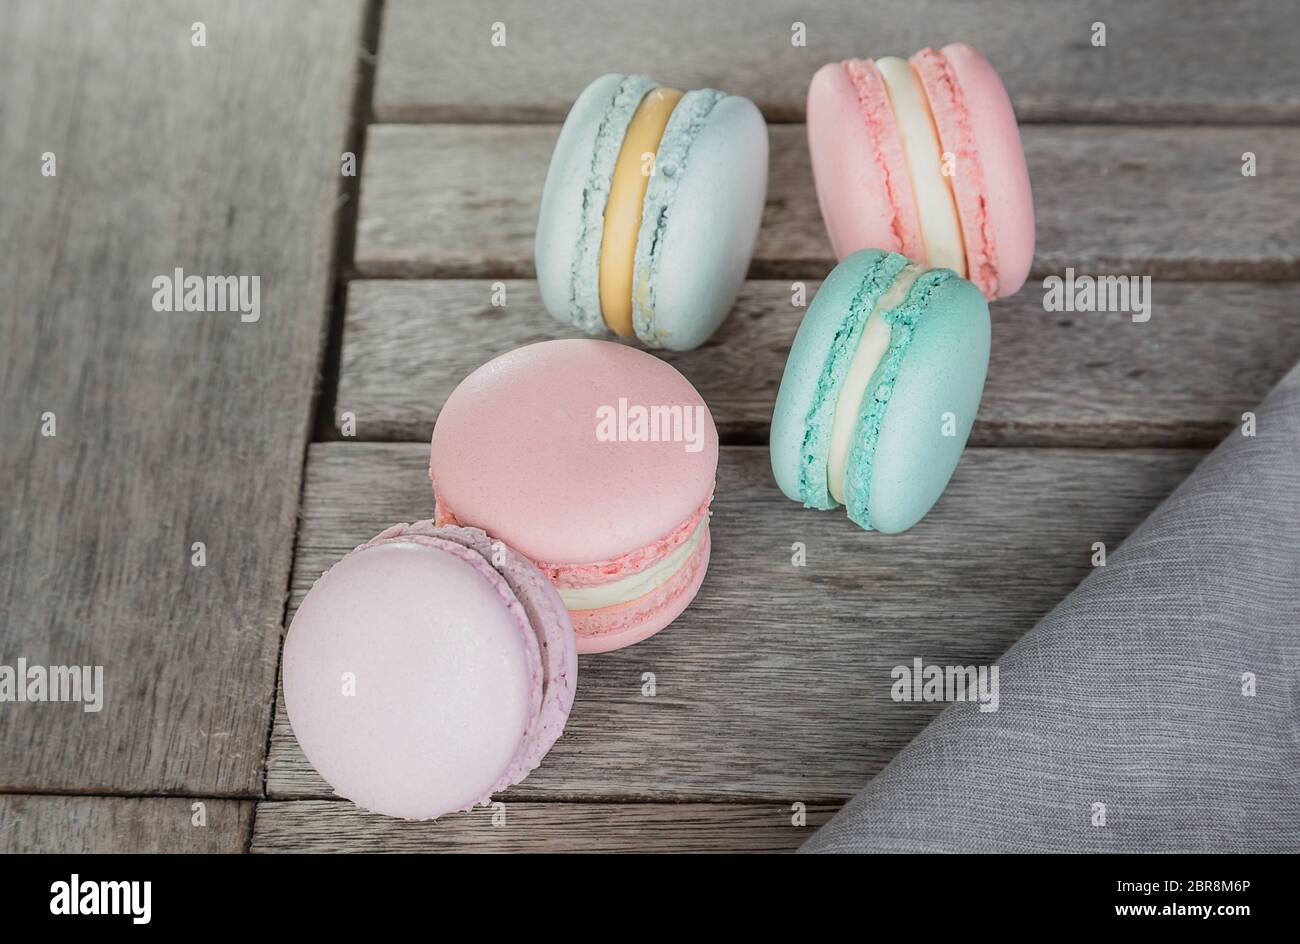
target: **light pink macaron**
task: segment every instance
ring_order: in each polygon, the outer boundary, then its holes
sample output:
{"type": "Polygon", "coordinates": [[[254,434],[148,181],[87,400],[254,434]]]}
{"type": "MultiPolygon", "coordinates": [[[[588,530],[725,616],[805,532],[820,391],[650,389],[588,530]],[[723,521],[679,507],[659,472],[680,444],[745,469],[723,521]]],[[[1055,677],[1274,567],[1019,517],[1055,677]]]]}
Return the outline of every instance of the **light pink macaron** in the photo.
{"type": "Polygon", "coordinates": [[[1002,81],[987,60],[970,46],[955,42],[938,50],[925,48],[910,58],[904,71],[897,60],[854,59],[824,65],[811,80],[807,105],[807,132],[819,203],[837,259],[866,248],[896,251],[926,265],[947,265],[935,252],[935,243],[947,241],[960,264],[954,266],[990,299],[1012,295],[1024,284],[1033,258],[1035,225],[1031,190],[1016,119],[1002,81]]]}
{"type": "Polygon", "coordinates": [[[428,819],[488,802],[491,795],[525,779],[561,735],[573,701],[577,673],[575,636],[567,611],[549,580],[519,553],[475,528],[440,527],[425,521],[391,527],[345,556],[314,584],[296,613],[285,642],[283,668],[286,708],[293,731],[308,760],[340,795],[371,811],[409,819],[428,819]]]}
{"type": "Polygon", "coordinates": [[[519,348],[486,363],[461,382],[443,406],[433,431],[429,472],[437,503],[436,521],[482,528],[528,556],[552,581],[571,612],[579,653],[604,652],[639,642],[668,625],[686,608],[701,586],[710,555],[709,515],[718,458],[718,437],[710,412],[692,385],[670,365],[650,354],[616,343],[594,340],[555,340],[519,348]]]}

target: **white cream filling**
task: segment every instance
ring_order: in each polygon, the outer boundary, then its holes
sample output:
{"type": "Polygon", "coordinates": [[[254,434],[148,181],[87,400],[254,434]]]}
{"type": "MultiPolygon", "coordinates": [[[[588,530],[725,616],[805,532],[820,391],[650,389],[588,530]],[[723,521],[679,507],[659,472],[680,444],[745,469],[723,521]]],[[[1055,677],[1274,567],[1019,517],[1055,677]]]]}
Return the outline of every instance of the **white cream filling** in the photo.
{"type": "Polygon", "coordinates": [[[834,412],[827,466],[828,489],[834,500],[844,505],[845,481],[854,427],[871,378],[887,351],[890,339],[890,327],[882,318],[883,313],[902,304],[915,281],[927,269],[915,264],[909,264],[896,276],[892,285],[877,301],[868,317],[849,367],[839,387],[834,412]]]}
{"type": "Polygon", "coordinates": [[[591,610],[628,602],[650,593],[666,583],[687,564],[699,545],[708,526],[709,514],[703,514],[688,539],[657,563],[635,574],[615,581],[587,587],[574,588],[556,587],[568,610],[591,610]]]}
{"type": "Polygon", "coordinates": [[[963,239],[950,179],[943,174],[941,160],[942,151],[929,104],[919,79],[905,59],[885,57],[876,61],[892,103],[913,187],[927,260],[931,266],[949,268],[965,278],[966,265],[963,239]]]}

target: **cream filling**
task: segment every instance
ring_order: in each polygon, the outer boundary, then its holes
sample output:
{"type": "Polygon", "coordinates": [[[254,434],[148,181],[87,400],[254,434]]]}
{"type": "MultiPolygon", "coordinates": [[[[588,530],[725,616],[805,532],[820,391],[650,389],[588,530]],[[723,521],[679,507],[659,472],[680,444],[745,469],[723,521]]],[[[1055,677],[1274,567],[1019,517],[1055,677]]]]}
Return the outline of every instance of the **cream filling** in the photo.
{"type": "Polygon", "coordinates": [[[883,313],[902,304],[915,281],[927,269],[915,264],[910,264],[899,272],[890,288],[880,297],[870,313],[847,371],[839,387],[834,412],[827,467],[828,488],[834,500],[844,505],[845,481],[854,428],[871,378],[888,350],[891,329],[883,318],[883,313]]]}
{"type": "Polygon", "coordinates": [[[656,87],[643,98],[626,132],[615,167],[605,209],[598,277],[602,315],[610,330],[621,336],[629,337],[634,334],[633,313],[633,280],[635,268],[635,253],[649,179],[661,140],[670,118],[683,93],[667,87],[656,87]]]}
{"type": "Polygon", "coordinates": [[[959,219],[950,179],[942,173],[942,151],[929,104],[919,79],[905,59],[885,57],[875,61],[889,94],[899,130],[915,196],[922,235],[929,265],[952,269],[961,277],[966,277],[966,261],[959,219]]]}
{"type": "Polygon", "coordinates": [[[590,610],[630,602],[661,587],[686,566],[698,547],[708,526],[708,513],[703,514],[688,539],[657,563],[633,575],[598,585],[575,588],[557,587],[559,595],[569,610],[590,610]]]}

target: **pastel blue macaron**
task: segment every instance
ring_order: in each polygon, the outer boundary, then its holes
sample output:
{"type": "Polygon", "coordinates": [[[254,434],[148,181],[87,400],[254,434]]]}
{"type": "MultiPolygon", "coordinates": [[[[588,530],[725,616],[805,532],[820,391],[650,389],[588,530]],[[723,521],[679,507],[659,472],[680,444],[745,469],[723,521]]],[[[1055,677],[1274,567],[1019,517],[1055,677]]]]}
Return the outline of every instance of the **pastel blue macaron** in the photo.
{"type": "Polygon", "coordinates": [[[800,326],[786,364],[772,420],[770,443],[772,469],[785,496],[819,510],[845,506],[849,517],[865,529],[891,533],[906,531],[924,517],[941,495],[960,460],[980,402],[988,366],[991,326],[986,300],[974,285],[947,269],[926,269],[895,253],[864,249],[845,258],[821,285],[800,326]]]}
{"type": "MultiPolygon", "coordinates": [[[[729,312],[748,268],[765,203],[769,142],[765,123],[755,104],[744,98],[707,89],[684,92],[672,110],[652,160],[645,163],[649,173],[635,245],[631,329],[647,347],[681,350],[696,348],[711,336],[729,312]]],[[[545,182],[535,242],[537,279],[543,303],[552,316],[591,335],[610,333],[601,308],[599,281],[605,208],[623,141],[641,102],[659,84],[646,76],[613,74],[597,78],[578,96],[561,129],[545,182]]]]}

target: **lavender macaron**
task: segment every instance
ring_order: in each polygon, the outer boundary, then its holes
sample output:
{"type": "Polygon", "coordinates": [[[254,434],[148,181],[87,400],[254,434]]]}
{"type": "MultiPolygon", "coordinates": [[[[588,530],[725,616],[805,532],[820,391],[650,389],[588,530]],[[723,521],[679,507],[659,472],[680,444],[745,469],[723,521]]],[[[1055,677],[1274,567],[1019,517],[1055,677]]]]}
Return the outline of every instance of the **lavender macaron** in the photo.
{"type": "Polygon", "coordinates": [[[575,637],[567,609],[547,578],[530,561],[480,530],[421,522],[393,526],[345,556],[316,582],[298,609],[285,641],[283,667],[286,708],[292,728],[308,760],[338,794],[373,812],[409,819],[429,819],[489,802],[492,795],[524,779],[541,761],[562,732],[573,701],[577,673],[575,637]]]}

